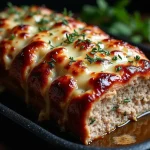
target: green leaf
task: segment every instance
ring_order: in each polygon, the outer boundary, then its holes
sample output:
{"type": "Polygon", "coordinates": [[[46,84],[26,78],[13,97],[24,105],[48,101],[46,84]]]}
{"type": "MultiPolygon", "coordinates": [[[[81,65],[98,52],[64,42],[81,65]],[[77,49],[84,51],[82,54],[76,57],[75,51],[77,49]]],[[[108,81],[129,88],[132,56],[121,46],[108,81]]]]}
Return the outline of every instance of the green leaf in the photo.
{"type": "Polygon", "coordinates": [[[124,8],[124,7],[128,6],[128,5],[130,1],[128,0],[118,0],[115,6],[116,7],[124,8]]]}
{"type": "Polygon", "coordinates": [[[131,99],[127,98],[123,100],[123,103],[127,103],[131,101],[131,99]]]}
{"type": "Polygon", "coordinates": [[[148,41],[150,42],[150,18],[147,23],[148,24],[147,31],[148,31],[147,36],[148,41]]]}
{"type": "Polygon", "coordinates": [[[150,19],[149,19],[145,21],[144,20],[144,24],[143,29],[145,30],[142,30],[144,39],[148,41],[149,43],[150,41],[150,19]]]}
{"type": "Polygon", "coordinates": [[[114,16],[116,19],[116,21],[118,21],[122,22],[126,24],[129,24],[130,22],[130,14],[123,8],[114,8],[114,16]]]}
{"type": "Polygon", "coordinates": [[[138,43],[142,42],[142,38],[143,39],[141,35],[135,35],[131,37],[131,41],[136,42],[134,43],[138,43]]]}
{"type": "Polygon", "coordinates": [[[133,12],[132,14],[128,12],[126,8],[129,4],[130,0],[118,0],[117,3],[112,5],[112,6],[108,4],[106,0],[97,0],[97,6],[86,5],[83,7],[82,16],[83,21],[87,21],[86,22],[99,25],[102,29],[104,29],[109,32],[115,35],[124,36],[130,38],[129,40],[133,40],[132,41],[137,43],[142,42],[150,42],[150,19],[143,19],[138,11],[133,12]]]}
{"type": "Polygon", "coordinates": [[[97,7],[88,5],[84,5],[86,6],[83,6],[83,10],[85,14],[91,14],[89,15],[96,13],[97,7]]]}
{"type": "Polygon", "coordinates": [[[89,118],[90,122],[90,125],[94,123],[96,120],[95,118],[89,118]]]}
{"type": "Polygon", "coordinates": [[[103,11],[106,11],[108,8],[108,3],[104,0],[98,0],[96,1],[99,9],[103,11]]]}
{"type": "Polygon", "coordinates": [[[112,25],[109,29],[109,32],[115,35],[119,35],[130,36],[132,33],[132,29],[128,26],[123,23],[119,22],[116,22],[113,24],[112,25]]]}
{"type": "Polygon", "coordinates": [[[143,30],[143,24],[144,26],[143,21],[141,18],[141,16],[139,12],[134,12],[131,23],[132,25],[133,27],[134,25],[134,30],[138,32],[139,30],[143,30]]]}

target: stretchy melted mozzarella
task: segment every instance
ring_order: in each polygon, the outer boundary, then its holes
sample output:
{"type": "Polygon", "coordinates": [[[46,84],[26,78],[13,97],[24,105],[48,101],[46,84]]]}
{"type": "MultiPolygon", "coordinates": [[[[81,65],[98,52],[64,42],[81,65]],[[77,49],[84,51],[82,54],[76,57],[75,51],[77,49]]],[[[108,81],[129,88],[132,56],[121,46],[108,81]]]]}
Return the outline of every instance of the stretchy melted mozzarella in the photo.
{"type": "Polygon", "coordinates": [[[72,132],[81,139],[84,144],[87,144],[98,137],[102,137],[106,134],[112,131],[118,126],[126,122],[131,119],[136,120],[137,116],[145,112],[150,110],[150,62],[142,52],[136,47],[132,46],[125,42],[111,38],[99,28],[95,26],[88,26],[87,24],[66,15],[59,14],[47,8],[34,6],[28,7],[18,7],[10,5],[8,9],[0,13],[0,71],[2,72],[0,76],[0,84],[12,89],[18,94],[24,94],[26,103],[36,108],[39,115],[39,120],[47,120],[52,119],[63,128],[72,132]]]}

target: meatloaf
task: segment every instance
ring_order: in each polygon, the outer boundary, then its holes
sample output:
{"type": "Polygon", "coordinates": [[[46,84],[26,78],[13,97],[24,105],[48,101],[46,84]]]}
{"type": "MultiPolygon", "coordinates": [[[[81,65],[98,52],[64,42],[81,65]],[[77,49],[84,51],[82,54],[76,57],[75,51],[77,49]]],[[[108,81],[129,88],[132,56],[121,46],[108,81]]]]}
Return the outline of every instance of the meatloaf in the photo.
{"type": "Polygon", "coordinates": [[[9,3],[7,8],[0,13],[0,84],[14,91],[17,95],[21,95],[25,99],[25,103],[35,108],[38,115],[38,120],[52,120],[60,126],[60,128],[70,131],[79,138],[84,144],[88,144],[93,140],[103,136],[112,131],[118,126],[122,125],[129,120],[137,120],[137,117],[145,112],[150,110],[150,62],[143,53],[137,48],[125,42],[111,38],[98,27],[89,25],[72,17],[66,12],[61,14],[44,7],[34,6],[27,6],[17,7],[9,3]]]}

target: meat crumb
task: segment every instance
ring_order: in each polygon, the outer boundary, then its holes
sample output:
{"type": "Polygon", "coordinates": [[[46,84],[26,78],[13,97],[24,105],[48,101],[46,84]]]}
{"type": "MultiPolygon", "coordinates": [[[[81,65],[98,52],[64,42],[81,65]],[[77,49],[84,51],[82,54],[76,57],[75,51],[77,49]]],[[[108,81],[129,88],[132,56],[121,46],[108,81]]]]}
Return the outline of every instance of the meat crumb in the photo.
{"type": "Polygon", "coordinates": [[[125,134],[120,136],[114,137],[113,138],[114,144],[119,145],[124,145],[131,144],[136,142],[135,136],[127,135],[129,134],[125,134]]]}

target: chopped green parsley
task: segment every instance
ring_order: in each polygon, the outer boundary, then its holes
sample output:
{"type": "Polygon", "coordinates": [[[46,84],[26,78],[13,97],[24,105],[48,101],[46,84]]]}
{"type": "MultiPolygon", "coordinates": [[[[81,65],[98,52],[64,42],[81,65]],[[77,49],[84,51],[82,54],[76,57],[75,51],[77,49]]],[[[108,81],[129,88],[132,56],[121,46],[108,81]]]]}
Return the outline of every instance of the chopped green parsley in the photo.
{"type": "Polygon", "coordinates": [[[119,66],[115,68],[116,72],[120,72],[119,71],[123,69],[121,68],[123,67],[119,66]]]}
{"type": "Polygon", "coordinates": [[[13,40],[15,38],[15,34],[11,34],[9,40],[13,40]]]}
{"type": "Polygon", "coordinates": [[[123,100],[123,103],[127,103],[131,101],[129,98],[127,98],[123,100]]]}
{"type": "Polygon", "coordinates": [[[52,58],[50,62],[47,62],[51,68],[54,68],[56,61],[56,60],[52,58]]]}

